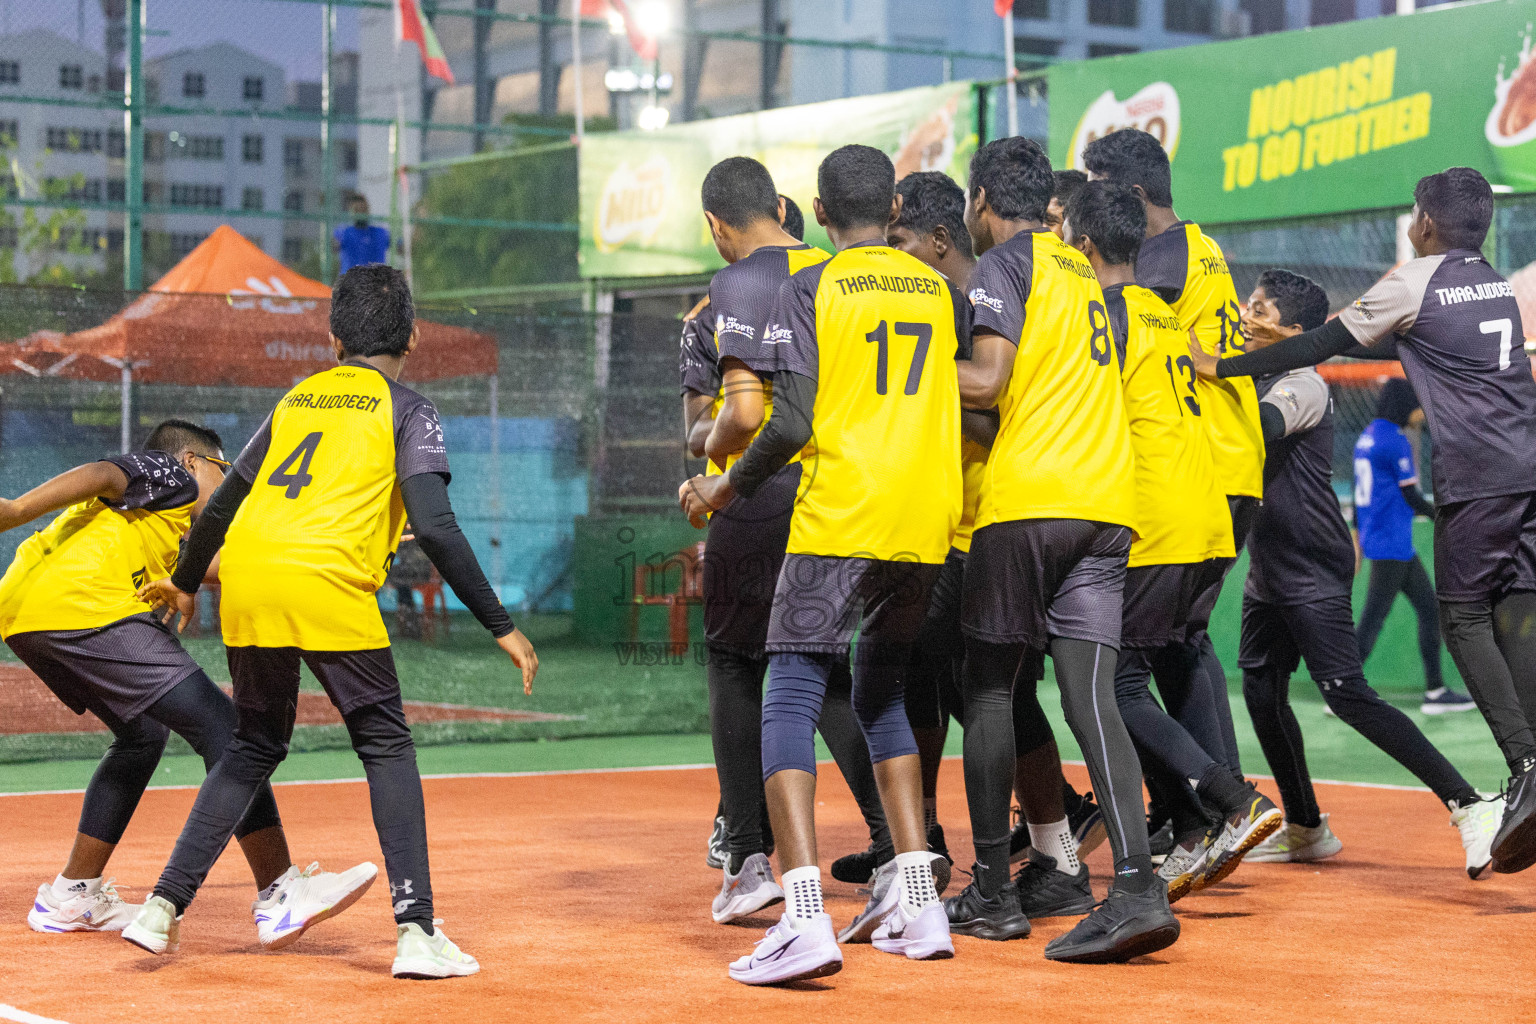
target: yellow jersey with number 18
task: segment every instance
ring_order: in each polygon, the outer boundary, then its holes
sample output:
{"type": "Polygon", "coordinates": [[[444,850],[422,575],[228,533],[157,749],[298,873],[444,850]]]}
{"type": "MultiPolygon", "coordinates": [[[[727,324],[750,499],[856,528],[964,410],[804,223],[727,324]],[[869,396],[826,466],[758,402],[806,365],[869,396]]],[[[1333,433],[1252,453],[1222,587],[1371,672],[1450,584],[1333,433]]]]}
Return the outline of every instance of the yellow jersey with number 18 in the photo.
{"type": "Polygon", "coordinates": [[[1234,555],[1231,518],[1225,497],[1217,481],[1186,334],[1172,310],[1150,290],[1134,285],[1114,285],[1103,289],[1120,367],[1136,465],[1138,535],[1129,554],[1129,566],[1185,564],[1234,555]]]}
{"type": "MultiPolygon", "coordinates": [[[[1241,311],[1232,278],[1220,246],[1192,222],[1182,221],[1144,242],[1136,261],[1136,282],[1161,297],[1173,309],[1186,333],[1191,331],[1203,350],[1219,357],[1243,353],[1246,344],[1239,330],[1241,311]]],[[[1200,378],[1196,385],[1207,423],[1218,479],[1225,495],[1262,497],[1265,452],[1256,391],[1251,378],[1237,377],[1214,381],[1200,378]]]]}
{"type": "Polygon", "coordinates": [[[1001,423],[986,468],[976,525],[978,530],[996,522],[1048,518],[1080,519],[1136,527],[1133,454],[1103,292],[1086,258],[1044,228],[1018,234],[983,254],[971,276],[969,292],[977,333],[995,333],[1018,347],[1011,375],[997,403],[1001,423]]]}
{"type": "Polygon", "coordinates": [[[812,441],[805,451],[800,492],[792,517],[787,553],[943,563],[961,512],[960,411],[955,361],[960,335],[968,326],[964,303],[956,299],[944,277],[915,258],[880,242],[852,245],[822,263],[799,271],[782,286],[763,339],[765,375],[788,370],[816,381],[812,441]]]}
{"type": "Polygon", "coordinates": [[[302,381],[280,401],[266,423],[238,457],[233,470],[252,484],[228,531],[220,560],[221,614],[225,643],[230,646],[295,647],[312,651],[370,650],[390,644],[374,594],[385,581],[406,520],[399,481],[426,471],[449,475],[441,427],[432,402],[363,362],[348,362],[302,381]]]}

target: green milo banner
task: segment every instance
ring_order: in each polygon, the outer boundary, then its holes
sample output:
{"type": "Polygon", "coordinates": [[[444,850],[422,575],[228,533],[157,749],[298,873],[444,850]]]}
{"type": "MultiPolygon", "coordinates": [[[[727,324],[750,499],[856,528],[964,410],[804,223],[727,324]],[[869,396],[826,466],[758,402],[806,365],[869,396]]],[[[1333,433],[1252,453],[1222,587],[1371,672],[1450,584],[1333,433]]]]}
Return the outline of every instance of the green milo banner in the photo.
{"type": "Polygon", "coordinates": [[[1171,156],[1175,202],[1181,215],[1212,223],[1260,220],[1409,205],[1417,178],[1453,165],[1475,166],[1502,191],[1536,191],[1536,63],[1531,47],[1536,0],[1493,1],[1175,50],[1058,65],[1049,70],[1051,157],[1058,167],[1081,167],[1081,150],[1092,140],[1118,128],[1137,127],[1158,136],[1171,156]]]}
{"type": "Polygon", "coordinates": [[[884,150],[895,163],[898,177],[918,170],[941,170],[962,181],[976,144],[974,95],[970,84],[962,82],[687,123],[653,131],[632,131],[586,135],[580,158],[580,268],[582,276],[607,278],[699,274],[722,267],[701,211],[699,189],[710,166],[728,156],[747,155],[765,162],[781,192],[794,199],[806,217],[808,243],[830,247],[824,231],[816,225],[812,209],[817,167],[826,154],[844,144],[861,143],[884,150]]]}

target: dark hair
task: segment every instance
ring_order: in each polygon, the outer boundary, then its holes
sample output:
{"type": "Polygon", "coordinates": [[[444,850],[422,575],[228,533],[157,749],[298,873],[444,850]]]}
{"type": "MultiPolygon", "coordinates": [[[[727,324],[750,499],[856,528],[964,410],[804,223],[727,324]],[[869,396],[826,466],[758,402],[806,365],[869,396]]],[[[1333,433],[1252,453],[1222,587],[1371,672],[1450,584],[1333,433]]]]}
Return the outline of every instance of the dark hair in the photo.
{"type": "Polygon", "coordinates": [[[888,223],[895,192],[895,167],[884,152],[869,146],[855,144],[843,146],[829,154],[818,167],[818,193],[832,227],[844,229],[857,225],[879,225],[883,228],[888,223]]]}
{"type": "Polygon", "coordinates": [[[1480,249],[1485,241],[1493,215],[1493,196],[1491,186],[1479,171],[1467,167],[1453,167],[1420,179],[1414,190],[1414,198],[1419,207],[1434,223],[1437,235],[1451,248],[1480,249]]]}
{"type": "Polygon", "coordinates": [[[1086,235],[1091,239],[1104,261],[1111,265],[1133,264],[1145,236],[1146,228],[1145,208],[1134,192],[1127,187],[1103,181],[1086,182],[1076,190],[1066,204],[1066,218],[1070,223],[1074,235],[1086,235]]]}
{"type": "Polygon", "coordinates": [[[1171,170],[1167,153],[1155,136],[1137,129],[1127,128],[1115,131],[1092,141],[1082,151],[1082,164],[1089,172],[1111,182],[1127,186],[1140,186],[1148,202],[1159,207],[1171,207],[1173,202],[1171,190],[1171,170]]]}
{"type": "Polygon", "coordinates": [[[1313,330],[1326,322],[1329,312],[1329,301],[1323,288],[1311,279],[1284,269],[1269,269],[1260,274],[1257,284],[1278,308],[1283,325],[1299,325],[1304,330],[1313,330]]]}
{"type": "Polygon", "coordinates": [[[1375,415],[1401,426],[1405,425],[1414,411],[1421,406],[1412,385],[1406,380],[1401,378],[1389,378],[1385,383],[1379,395],[1375,415]]]}
{"type": "Polygon", "coordinates": [[[145,442],[145,449],[175,454],[188,449],[200,455],[216,455],[223,451],[222,439],[215,431],[185,420],[172,418],[158,424],[145,442]]]}
{"type": "Polygon", "coordinates": [[[332,294],[329,325],[331,333],[340,341],[345,352],[352,356],[402,355],[407,351],[414,324],[414,306],[408,285],[402,272],[386,264],[367,264],[352,268],[339,279],[332,294]]]}
{"type": "Polygon", "coordinates": [[[1064,207],[1081,186],[1089,181],[1087,175],[1082,171],[1074,169],[1053,171],[1054,188],[1053,197],[1064,207]]]}
{"type": "Polygon", "coordinates": [[[805,225],[803,213],[796,203],[786,195],[778,196],[784,201],[785,215],[782,226],[784,231],[798,240],[804,241],[805,225]]]}
{"type": "Polygon", "coordinates": [[[904,198],[902,208],[894,224],[924,234],[932,235],[936,227],[942,224],[948,232],[951,242],[968,256],[972,251],[972,243],[964,222],[965,192],[948,175],[936,170],[910,173],[896,184],[896,192],[904,198]]]}
{"type": "Polygon", "coordinates": [[[969,170],[969,193],[973,198],[979,189],[985,189],[988,204],[1000,217],[1010,220],[1042,220],[1055,189],[1054,176],[1047,156],[1038,144],[1024,137],[1014,136],[989,142],[973,155],[969,170]]]}
{"type": "Polygon", "coordinates": [[[701,201],[704,209],[732,228],[740,230],[764,218],[777,223],[779,195],[769,171],[762,163],[749,157],[737,156],[720,161],[708,171],[701,187],[701,201]]]}

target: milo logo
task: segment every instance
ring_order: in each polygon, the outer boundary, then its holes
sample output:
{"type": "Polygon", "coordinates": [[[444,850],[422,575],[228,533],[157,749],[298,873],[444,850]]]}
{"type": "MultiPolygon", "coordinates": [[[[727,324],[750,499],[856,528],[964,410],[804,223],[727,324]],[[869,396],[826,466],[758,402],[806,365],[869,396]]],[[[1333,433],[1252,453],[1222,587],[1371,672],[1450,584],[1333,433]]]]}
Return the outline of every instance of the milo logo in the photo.
{"type": "Polygon", "coordinates": [[[1112,90],[1106,90],[1084,112],[1074,132],[1069,153],[1069,166],[1081,169],[1081,155],[1084,148],[1096,139],[1120,129],[1133,128],[1148,132],[1159,140],[1171,160],[1176,154],[1180,133],[1180,103],[1176,90],[1168,82],[1155,82],[1142,88],[1127,99],[1119,100],[1112,90]]]}
{"type": "Polygon", "coordinates": [[[638,240],[642,245],[650,242],[661,227],[672,184],[672,172],[669,163],[659,154],[635,166],[623,161],[608,177],[599,196],[593,231],[595,245],[604,253],[612,252],[632,240],[638,240]]]}

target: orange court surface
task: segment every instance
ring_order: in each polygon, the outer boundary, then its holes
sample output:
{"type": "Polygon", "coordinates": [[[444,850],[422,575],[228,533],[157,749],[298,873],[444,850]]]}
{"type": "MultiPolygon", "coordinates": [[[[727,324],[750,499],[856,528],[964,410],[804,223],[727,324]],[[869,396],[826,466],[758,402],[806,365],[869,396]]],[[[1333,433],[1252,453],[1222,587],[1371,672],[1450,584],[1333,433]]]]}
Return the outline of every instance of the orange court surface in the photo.
{"type": "MultiPolygon", "coordinates": [[[[250,916],[251,881],[233,844],[183,921],[181,953],[155,958],[108,934],[33,934],[25,923],[28,899],[64,863],[80,806],[78,793],[0,796],[1,894],[0,1020],[172,1024],[215,1021],[400,1022],[840,1022],[1065,1020],[1073,1022],[1536,1021],[1536,893],[1527,874],[1471,883],[1462,869],[1462,850],[1441,806],[1428,792],[1320,784],[1319,795],[1345,845],[1341,856],[1319,865],[1245,865],[1227,883],[1177,903],[1183,938],[1164,953],[1119,966],[1057,965],[1042,959],[1043,944],[1069,927],[1066,919],[1042,922],[1028,940],[998,944],[960,936],[954,960],[914,964],[864,946],[846,947],[842,973],[792,989],[751,989],[728,980],[726,970],[777,916],[778,906],[740,926],[716,926],[708,914],[721,875],[704,867],[704,846],[717,796],[712,770],[688,769],[428,779],[426,787],[436,908],[447,933],[483,965],[478,976],[430,983],[391,979],[394,934],[387,887],[381,880],[354,909],[317,927],[286,952],[262,953],[250,916]]],[[[363,782],[281,785],[277,794],[296,860],[339,870],[361,860],[381,861],[363,782]]],[[[194,790],[149,791],[109,868],[132,903],[144,900],[192,803],[194,790]]],[[[821,863],[867,844],[856,807],[833,767],[822,767],[821,863]]],[[[951,893],[964,883],[971,855],[959,762],[951,759],[941,777],[940,808],[958,865],[951,893]]],[[[855,889],[827,879],[829,910],[839,926],[863,903],[855,889]]],[[[1107,845],[1089,858],[1101,896],[1109,863],[1107,845]]],[[[1067,769],[1073,784],[1086,785],[1082,768],[1067,769]]]]}

